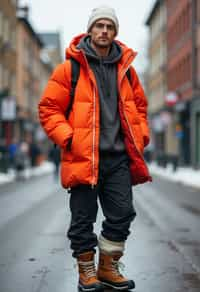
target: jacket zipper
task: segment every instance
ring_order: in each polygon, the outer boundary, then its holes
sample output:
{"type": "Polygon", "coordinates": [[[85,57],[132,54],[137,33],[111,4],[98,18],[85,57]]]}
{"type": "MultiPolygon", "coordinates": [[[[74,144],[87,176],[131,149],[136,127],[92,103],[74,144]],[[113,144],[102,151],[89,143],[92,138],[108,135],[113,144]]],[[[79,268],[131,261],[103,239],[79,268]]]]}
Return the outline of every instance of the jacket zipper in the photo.
{"type": "Polygon", "coordinates": [[[95,185],[95,144],[96,128],[95,126],[96,122],[96,98],[95,89],[93,85],[93,106],[94,104],[93,113],[93,129],[92,146],[92,186],[93,189],[95,185]]]}

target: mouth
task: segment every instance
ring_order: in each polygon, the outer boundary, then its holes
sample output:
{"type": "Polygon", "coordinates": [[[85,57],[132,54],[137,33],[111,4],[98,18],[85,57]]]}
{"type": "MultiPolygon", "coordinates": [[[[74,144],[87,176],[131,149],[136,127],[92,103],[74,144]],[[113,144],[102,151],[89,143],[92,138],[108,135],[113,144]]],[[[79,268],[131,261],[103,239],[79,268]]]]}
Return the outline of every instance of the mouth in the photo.
{"type": "Polygon", "coordinates": [[[98,39],[102,41],[107,41],[109,39],[105,37],[101,37],[101,38],[98,39]]]}

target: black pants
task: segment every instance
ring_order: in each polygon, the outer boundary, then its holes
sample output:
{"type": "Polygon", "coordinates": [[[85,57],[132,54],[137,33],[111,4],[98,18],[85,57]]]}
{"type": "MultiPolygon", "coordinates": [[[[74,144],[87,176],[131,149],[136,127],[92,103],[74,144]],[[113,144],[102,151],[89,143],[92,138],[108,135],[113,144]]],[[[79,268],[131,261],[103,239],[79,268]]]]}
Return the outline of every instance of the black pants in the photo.
{"type": "Polygon", "coordinates": [[[106,154],[100,153],[99,179],[98,184],[94,189],[89,185],[79,185],[71,189],[70,205],[71,213],[71,224],[67,234],[69,239],[71,240],[71,247],[73,251],[73,256],[76,257],[80,254],[87,251],[94,250],[97,244],[97,237],[93,230],[93,225],[96,220],[98,207],[97,198],[98,196],[105,218],[102,225],[102,236],[109,240],[118,242],[126,240],[129,233],[130,222],[135,218],[136,214],[133,204],[132,191],[129,167],[129,163],[127,155],[124,153],[106,154]]]}

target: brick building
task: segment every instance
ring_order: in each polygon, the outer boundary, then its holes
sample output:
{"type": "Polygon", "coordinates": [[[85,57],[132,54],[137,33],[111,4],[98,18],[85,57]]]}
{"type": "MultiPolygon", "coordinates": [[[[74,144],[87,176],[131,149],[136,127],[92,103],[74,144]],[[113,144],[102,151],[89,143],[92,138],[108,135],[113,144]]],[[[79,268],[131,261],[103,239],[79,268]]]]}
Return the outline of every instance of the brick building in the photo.
{"type": "MultiPolygon", "coordinates": [[[[177,102],[173,107],[173,113],[176,120],[176,126],[175,133],[178,140],[178,151],[180,164],[196,164],[194,157],[196,158],[197,146],[195,142],[196,138],[194,134],[196,126],[196,121],[192,123],[192,117],[194,113],[192,113],[192,105],[197,97],[198,91],[197,89],[199,80],[197,80],[198,74],[197,36],[198,20],[197,14],[199,14],[198,9],[200,0],[186,0],[178,1],[166,0],[167,12],[167,46],[168,56],[167,69],[168,91],[176,93],[178,98],[177,102]]],[[[200,165],[200,155],[199,158],[199,162],[196,163],[200,165]]]]}
{"type": "Polygon", "coordinates": [[[149,30],[149,37],[148,56],[149,60],[148,73],[147,92],[149,105],[149,113],[151,128],[151,139],[155,149],[156,149],[155,158],[162,153],[166,152],[167,132],[167,126],[163,122],[163,117],[165,113],[165,106],[164,97],[166,93],[167,89],[166,70],[167,56],[166,29],[166,24],[167,18],[165,0],[156,1],[146,21],[146,25],[148,26],[149,30]]]}
{"type": "Polygon", "coordinates": [[[32,26],[28,16],[29,8],[27,5],[23,6],[16,0],[0,0],[0,149],[0,170],[6,171],[8,164],[8,155],[2,155],[12,141],[26,140],[28,142],[34,141],[41,146],[46,145],[46,136],[41,128],[38,117],[38,102],[42,92],[53,69],[58,63],[62,62],[60,38],[59,32],[47,32],[41,37],[32,26]],[[3,169],[1,166],[4,164],[3,169]]]}
{"type": "Polygon", "coordinates": [[[35,127],[38,123],[37,112],[37,104],[41,93],[40,78],[40,52],[43,45],[40,39],[29,21],[27,16],[21,17],[21,16],[17,18],[17,98],[18,112],[16,124],[16,130],[18,136],[22,139],[26,138],[27,135],[33,135],[35,127]]]}
{"type": "Polygon", "coordinates": [[[193,1],[192,9],[193,13],[193,21],[192,40],[193,44],[192,57],[192,61],[193,67],[192,65],[193,86],[193,100],[191,106],[191,142],[192,140],[191,147],[191,160],[194,167],[196,167],[200,168],[200,1],[198,0],[194,0],[196,1],[193,1]]]}
{"type": "Polygon", "coordinates": [[[0,139],[5,140],[6,144],[9,144],[14,130],[14,122],[16,109],[15,105],[16,89],[16,17],[17,1],[5,0],[1,0],[0,3],[0,139]],[[4,109],[9,103],[13,110],[9,111],[7,116],[4,109]]]}
{"type": "MultiPolygon", "coordinates": [[[[180,164],[187,165],[191,164],[196,167],[200,167],[200,78],[200,0],[184,0],[180,1],[168,0],[156,0],[153,9],[158,11],[161,3],[166,6],[166,12],[167,14],[165,32],[166,30],[167,54],[165,73],[167,82],[165,95],[160,97],[164,103],[161,112],[165,112],[164,118],[167,122],[163,130],[163,153],[168,156],[173,155],[177,156],[180,164]]],[[[151,11],[150,15],[151,19],[151,23],[155,22],[156,13],[151,11]]],[[[161,119],[157,119],[157,123],[162,125],[162,114],[161,119]]],[[[157,79],[160,73],[156,72],[157,79]]],[[[150,110],[152,108],[150,99],[150,110]]],[[[152,89],[150,87],[150,97],[152,89]]],[[[156,66],[153,63],[151,67],[156,66]]]]}

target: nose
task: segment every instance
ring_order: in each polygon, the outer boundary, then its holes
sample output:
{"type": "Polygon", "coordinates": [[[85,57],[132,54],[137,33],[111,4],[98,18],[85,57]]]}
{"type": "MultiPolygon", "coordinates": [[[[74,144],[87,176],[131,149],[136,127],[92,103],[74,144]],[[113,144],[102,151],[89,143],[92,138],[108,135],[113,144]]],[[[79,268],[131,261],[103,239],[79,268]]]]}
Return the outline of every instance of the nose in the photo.
{"type": "Polygon", "coordinates": [[[107,33],[108,31],[107,25],[104,25],[103,29],[103,33],[107,33]]]}

